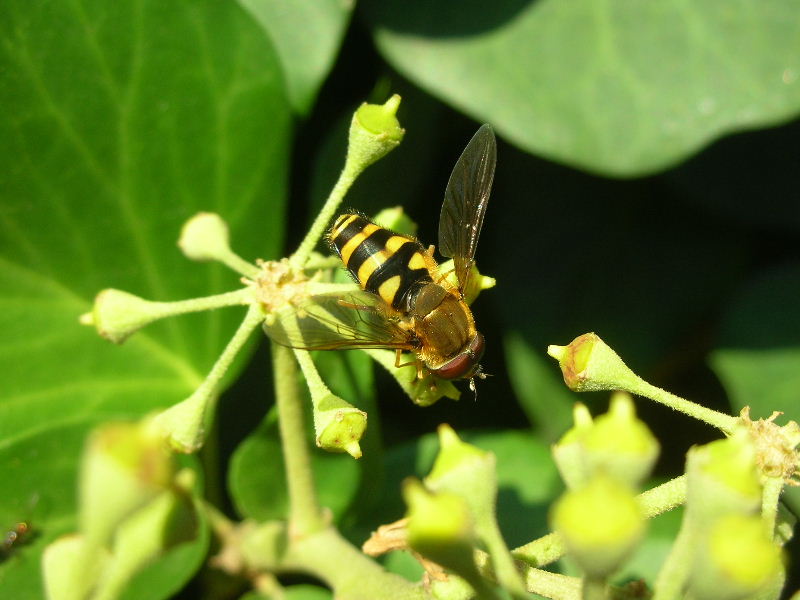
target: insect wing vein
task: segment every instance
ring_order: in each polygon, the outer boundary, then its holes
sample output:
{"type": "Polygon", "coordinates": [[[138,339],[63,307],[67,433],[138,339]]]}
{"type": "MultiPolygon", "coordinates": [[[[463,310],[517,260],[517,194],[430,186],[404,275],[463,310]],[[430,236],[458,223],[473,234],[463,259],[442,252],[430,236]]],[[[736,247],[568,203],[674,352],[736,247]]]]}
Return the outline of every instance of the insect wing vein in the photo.
{"type": "Polygon", "coordinates": [[[463,291],[466,286],[472,265],[493,181],[496,159],[496,142],[492,128],[487,124],[483,124],[470,141],[458,160],[449,179],[440,216],[439,231],[439,250],[441,254],[454,260],[456,275],[459,282],[459,290],[463,291]]]}
{"type": "Polygon", "coordinates": [[[347,293],[322,294],[310,297],[298,305],[289,306],[274,313],[265,321],[264,330],[271,339],[280,344],[296,348],[312,350],[372,348],[391,348],[409,350],[414,348],[406,331],[400,327],[390,314],[390,310],[380,298],[368,292],[351,292],[347,293]]]}

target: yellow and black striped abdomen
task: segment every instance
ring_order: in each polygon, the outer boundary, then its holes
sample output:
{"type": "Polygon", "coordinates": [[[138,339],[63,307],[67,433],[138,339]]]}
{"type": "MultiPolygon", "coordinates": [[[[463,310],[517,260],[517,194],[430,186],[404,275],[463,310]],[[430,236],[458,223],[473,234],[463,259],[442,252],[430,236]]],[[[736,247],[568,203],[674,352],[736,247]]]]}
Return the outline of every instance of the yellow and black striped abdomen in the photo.
{"type": "Polygon", "coordinates": [[[329,238],[332,246],[350,272],[364,290],[378,295],[388,304],[397,310],[407,310],[406,304],[410,294],[422,284],[432,281],[430,270],[432,260],[426,260],[426,251],[418,241],[392,232],[376,225],[360,215],[344,214],[338,217],[330,231],[329,238]]]}

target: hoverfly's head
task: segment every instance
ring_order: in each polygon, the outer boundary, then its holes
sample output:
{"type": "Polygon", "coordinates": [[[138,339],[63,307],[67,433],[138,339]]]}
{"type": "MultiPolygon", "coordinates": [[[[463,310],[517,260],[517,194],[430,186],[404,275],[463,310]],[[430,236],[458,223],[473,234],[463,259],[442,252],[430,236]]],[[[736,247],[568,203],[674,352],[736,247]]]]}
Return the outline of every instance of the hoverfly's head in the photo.
{"type": "Polygon", "coordinates": [[[431,371],[434,375],[443,379],[472,379],[475,377],[485,378],[479,363],[484,353],[485,347],[485,341],[484,336],[477,331],[476,334],[464,350],[440,367],[431,371]]]}

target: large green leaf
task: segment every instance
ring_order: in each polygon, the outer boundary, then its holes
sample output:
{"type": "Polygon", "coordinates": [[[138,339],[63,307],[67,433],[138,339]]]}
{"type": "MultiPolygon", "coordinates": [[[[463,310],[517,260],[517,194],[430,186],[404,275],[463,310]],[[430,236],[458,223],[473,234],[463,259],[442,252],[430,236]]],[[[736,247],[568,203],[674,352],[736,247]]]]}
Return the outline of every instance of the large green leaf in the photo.
{"type": "Polygon", "coordinates": [[[788,418],[800,421],[800,322],[797,311],[800,294],[800,265],[795,264],[770,271],[753,281],[734,297],[723,321],[716,347],[711,356],[711,365],[725,385],[735,412],[750,405],[754,418],[768,417],[775,410],[784,412],[788,418]]]}
{"type": "MultiPolygon", "coordinates": [[[[800,320],[797,315],[798,298],[800,298],[800,264],[792,264],[769,271],[750,283],[734,297],[724,318],[715,348],[710,357],[711,365],[720,378],[729,395],[735,412],[749,405],[753,418],[767,418],[776,410],[784,413],[777,422],[784,425],[788,420],[800,421],[800,320]]],[[[797,487],[788,487],[783,496],[784,501],[789,503],[797,513],[800,509],[800,492],[797,487]]]]}
{"type": "Polygon", "coordinates": [[[240,4],[250,12],[274,43],[282,65],[290,99],[295,110],[300,113],[308,113],[322,83],[332,66],[355,3],[341,0],[295,0],[288,2],[277,0],[239,0],[240,4]]]}
{"type": "MultiPolygon", "coordinates": [[[[234,309],[172,320],[139,333],[121,347],[114,347],[77,322],[101,287],[115,287],[158,300],[174,300],[224,291],[239,286],[238,276],[219,267],[189,263],[174,246],[182,222],[200,210],[217,211],[230,222],[233,245],[247,259],[276,257],[282,242],[291,113],[275,52],[260,27],[236,4],[206,0],[173,3],[76,1],[67,3],[10,0],[0,6],[0,162],[0,359],[5,366],[0,391],[0,445],[4,458],[4,480],[12,481],[7,469],[17,468],[35,483],[31,486],[9,486],[0,499],[0,514],[13,519],[31,495],[56,496],[60,518],[69,520],[76,483],[49,477],[50,460],[74,474],[79,456],[79,444],[65,444],[64,429],[78,427],[80,440],[94,421],[135,417],[183,398],[199,383],[243,315],[234,309]],[[36,448],[61,448],[53,455],[36,448]]],[[[13,595],[22,598],[25,590],[17,587],[13,595]]],[[[55,530],[48,517],[44,529],[55,530]]]]}
{"type": "Polygon", "coordinates": [[[675,0],[656,2],[577,0],[568,2],[556,0],[483,2],[450,0],[432,3],[392,0],[365,4],[365,13],[381,52],[398,70],[441,99],[480,120],[492,122],[502,136],[525,150],[589,170],[624,177],[658,170],[678,162],[714,138],[734,130],[783,122],[800,111],[800,14],[793,0],[708,0],[692,3],[675,0]]]}

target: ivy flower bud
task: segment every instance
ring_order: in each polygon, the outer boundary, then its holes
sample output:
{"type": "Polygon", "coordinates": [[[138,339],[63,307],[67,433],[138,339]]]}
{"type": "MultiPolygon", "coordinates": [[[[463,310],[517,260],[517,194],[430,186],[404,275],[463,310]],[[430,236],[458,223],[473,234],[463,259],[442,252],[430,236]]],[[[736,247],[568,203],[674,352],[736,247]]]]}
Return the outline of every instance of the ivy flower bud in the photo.
{"type": "Polygon", "coordinates": [[[112,554],[95,593],[95,598],[115,598],[120,597],[135,573],[145,565],[159,556],[176,542],[186,540],[194,534],[194,519],[190,509],[191,504],[185,501],[173,490],[165,490],[148,503],[134,512],[122,522],[115,533],[112,554]]]}
{"type": "Polygon", "coordinates": [[[383,209],[374,216],[373,221],[378,225],[395,232],[407,235],[414,236],[417,230],[417,224],[405,212],[401,206],[383,209]]]}
{"type": "Polygon", "coordinates": [[[572,391],[595,391],[629,389],[632,383],[639,381],[638,377],[629,369],[618,355],[593,332],[576,337],[567,347],[552,345],[548,347],[548,354],[558,360],[566,384],[572,391]]]}
{"type": "Polygon", "coordinates": [[[353,406],[341,398],[329,392],[322,397],[315,399],[313,403],[314,407],[313,414],[317,446],[328,451],[337,452],[346,452],[356,459],[360,458],[362,454],[359,442],[363,436],[367,426],[367,414],[353,406]]]}
{"type": "MultiPolygon", "coordinates": [[[[427,488],[435,492],[455,494],[465,502],[473,521],[476,535],[491,558],[495,574],[499,583],[511,592],[523,594],[523,585],[500,531],[495,514],[497,492],[496,459],[494,455],[461,440],[449,425],[441,425],[438,430],[440,445],[440,450],[430,473],[424,480],[427,488]]],[[[471,585],[476,586],[475,582],[470,580],[471,585]]]]}
{"type": "Polygon", "coordinates": [[[633,401],[628,393],[618,392],[613,395],[609,412],[596,418],[593,424],[582,440],[590,473],[604,472],[617,480],[625,482],[633,488],[638,487],[651,471],[659,452],[659,444],[645,424],[636,417],[633,401]]]}
{"type": "Polygon", "coordinates": [[[230,254],[231,250],[229,244],[229,230],[226,222],[216,213],[202,212],[191,218],[183,225],[178,242],[178,246],[187,258],[197,261],[215,261],[230,254]]]}
{"type": "Polygon", "coordinates": [[[149,301],[129,293],[114,289],[104,289],[96,297],[92,311],[80,316],[80,324],[95,327],[100,336],[105,338],[116,344],[121,344],[131,335],[143,327],[163,317],[165,312],[161,309],[161,303],[149,301]]]}
{"type": "Polygon", "coordinates": [[[407,366],[400,368],[395,367],[396,355],[394,351],[379,349],[367,349],[363,351],[385,368],[389,375],[393,377],[416,406],[428,407],[444,397],[456,400],[460,399],[460,392],[451,381],[437,378],[428,372],[423,378],[417,378],[415,366],[407,366]]]}
{"type": "Polygon", "coordinates": [[[81,464],[79,521],[81,530],[90,544],[108,547],[115,530],[127,516],[151,500],[171,484],[174,473],[174,464],[164,445],[159,432],[150,419],[136,423],[108,423],[90,434],[81,464]]]}
{"type": "Polygon", "coordinates": [[[573,407],[573,425],[552,448],[553,457],[562,479],[570,490],[583,486],[589,478],[585,457],[585,453],[583,445],[583,439],[592,426],[592,415],[584,404],[577,402],[573,407]]]}
{"type": "Polygon", "coordinates": [[[345,170],[351,169],[356,173],[360,173],[368,166],[380,159],[400,144],[405,132],[400,126],[396,115],[401,99],[396,93],[386,103],[379,105],[364,103],[356,111],[353,117],[350,128],[348,149],[345,170]]]}
{"type": "Polygon", "coordinates": [[[559,499],[552,510],[550,519],[552,527],[561,534],[569,551],[582,570],[589,576],[595,578],[605,578],[621,566],[642,538],[645,530],[645,521],[635,496],[628,486],[603,475],[597,475],[583,488],[568,491],[559,499]]]}
{"type": "MultiPolygon", "coordinates": [[[[691,595],[698,600],[735,600],[748,597],[775,583],[782,582],[784,576],[780,548],[766,537],[761,519],[757,516],[731,514],[718,518],[702,541],[697,545],[690,578],[691,595]]],[[[778,587],[775,594],[764,597],[777,597],[778,587]]]]}
{"type": "Polygon", "coordinates": [[[753,514],[758,511],[761,501],[761,487],[755,461],[755,450],[751,439],[745,430],[739,429],[732,437],[715,441],[705,445],[691,448],[687,454],[687,516],[692,514],[692,522],[697,525],[709,522],[723,514],[753,514]]]}
{"type": "Polygon", "coordinates": [[[182,228],[178,242],[179,247],[185,256],[191,260],[200,261],[216,261],[245,276],[251,278],[258,277],[259,269],[254,265],[246,261],[233,252],[230,246],[228,225],[217,213],[201,212],[189,219],[182,228]]]}
{"type": "Polygon", "coordinates": [[[311,396],[313,408],[313,415],[317,446],[331,452],[346,452],[356,459],[360,458],[362,454],[359,442],[363,436],[367,426],[367,414],[332,393],[322,379],[308,352],[301,350],[295,350],[295,355],[305,377],[311,396]]]}
{"type": "Polygon", "coordinates": [[[423,556],[469,580],[473,580],[477,574],[473,556],[475,538],[472,520],[469,509],[464,499],[455,494],[444,492],[435,493],[428,491],[418,480],[410,479],[403,484],[403,496],[408,506],[407,542],[409,547],[423,556]]]}
{"type": "Polygon", "coordinates": [[[88,598],[109,561],[111,555],[107,549],[88,544],[86,538],[78,533],[60,537],[46,547],[42,557],[42,572],[46,600],[71,600],[88,598]]]}
{"type": "MultiPolygon", "coordinates": [[[[470,306],[482,291],[495,287],[497,279],[483,275],[478,270],[477,266],[473,264],[471,268],[467,284],[463,291],[464,297],[464,301],[470,306]]],[[[459,284],[455,272],[453,260],[448,260],[440,265],[439,272],[446,275],[446,279],[454,286],[458,288],[459,284]]]]}

